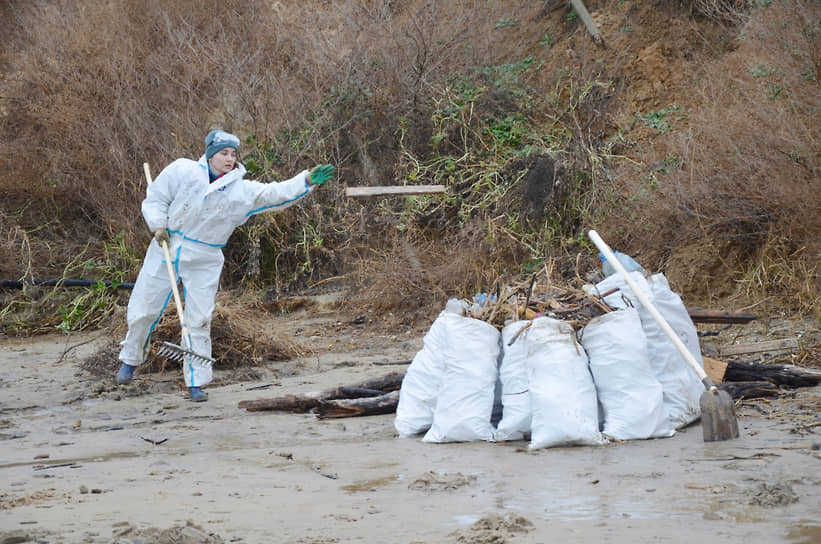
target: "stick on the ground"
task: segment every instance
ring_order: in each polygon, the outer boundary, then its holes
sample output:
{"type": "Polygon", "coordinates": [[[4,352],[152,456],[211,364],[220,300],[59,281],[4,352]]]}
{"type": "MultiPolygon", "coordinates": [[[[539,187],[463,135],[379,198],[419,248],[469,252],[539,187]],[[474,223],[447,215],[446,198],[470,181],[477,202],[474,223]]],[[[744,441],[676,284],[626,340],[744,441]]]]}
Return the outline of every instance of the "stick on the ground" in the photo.
{"type": "Polygon", "coordinates": [[[687,308],[687,311],[693,323],[744,324],[757,319],[757,314],[746,312],[734,312],[715,310],[705,310],[698,308],[687,308]]]}

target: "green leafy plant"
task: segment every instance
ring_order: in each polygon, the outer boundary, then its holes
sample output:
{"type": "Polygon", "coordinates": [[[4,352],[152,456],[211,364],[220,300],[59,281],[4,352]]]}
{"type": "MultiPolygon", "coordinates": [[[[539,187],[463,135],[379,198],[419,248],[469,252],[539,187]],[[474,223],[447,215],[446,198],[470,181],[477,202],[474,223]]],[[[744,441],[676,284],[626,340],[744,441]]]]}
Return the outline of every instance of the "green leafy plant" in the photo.
{"type": "Polygon", "coordinates": [[[671,105],[670,107],[661,109],[657,111],[651,111],[646,114],[636,113],[636,117],[643,122],[645,126],[655,129],[657,134],[663,134],[669,131],[672,127],[670,123],[671,120],[678,120],[682,118],[679,116],[674,117],[671,115],[680,110],[680,108],[676,105],[671,105]]]}
{"type": "Polygon", "coordinates": [[[773,66],[766,63],[760,63],[750,68],[749,70],[752,76],[756,78],[762,77],[766,77],[776,73],[776,68],[773,66]]]}

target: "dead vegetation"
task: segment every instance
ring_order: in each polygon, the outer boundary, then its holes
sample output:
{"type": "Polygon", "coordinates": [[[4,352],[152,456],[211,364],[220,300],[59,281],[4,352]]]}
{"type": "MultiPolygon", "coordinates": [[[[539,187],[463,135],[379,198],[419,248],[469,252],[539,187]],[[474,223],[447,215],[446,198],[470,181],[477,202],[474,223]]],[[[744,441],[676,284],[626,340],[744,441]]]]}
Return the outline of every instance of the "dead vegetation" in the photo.
{"type": "MultiPolygon", "coordinates": [[[[245,138],[241,158],[259,179],[281,179],[321,161],[339,165],[341,175],[309,201],[282,214],[257,217],[237,231],[227,247],[223,287],[247,293],[264,290],[278,297],[320,288],[344,286],[349,306],[405,315],[410,322],[429,320],[448,298],[490,291],[498,278],[528,277],[552,258],[559,278],[570,280],[600,266],[584,233],[591,227],[652,270],[665,271],[676,289],[703,302],[767,300],[799,312],[818,312],[820,117],[821,7],[805,0],[693,0],[689,3],[586,1],[608,47],[596,46],[566,2],[333,2],[273,3],[253,0],[208,4],[160,1],[95,3],[39,0],[0,7],[10,30],[0,60],[0,165],[6,174],[0,180],[0,278],[72,277],[132,282],[149,237],[138,210],[145,189],[139,166],[147,160],[155,171],[178,156],[199,157],[206,130],[219,125],[245,138]],[[345,199],[344,186],[444,183],[446,195],[362,200],[345,199]]],[[[27,292],[6,293],[0,323],[5,334],[24,334],[61,325],[74,329],[103,326],[119,297],[103,290],[90,297],[42,305],[27,292]]],[[[237,316],[227,316],[238,351],[260,357],[257,331],[237,316]]]]}
{"type": "MultiPolygon", "coordinates": [[[[219,371],[236,371],[241,368],[244,373],[255,368],[261,368],[273,362],[279,362],[304,357],[310,353],[310,349],[296,341],[288,339],[266,327],[264,316],[270,311],[258,301],[249,301],[239,297],[227,297],[221,294],[211,324],[212,357],[217,361],[214,368],[219,371]]],[[[174,308],[168,308],[151,337],[151,345],[145,363],[139,368],[142,374],[162,373],[179,368],[180,363],[158,355],[156,347],[165,341],[180,343],[180,325],[174,308]]],[[[115,373],[120,364],[118,360],[119,342],[125,335],[126,329],[124,311],[120,311],[108,322],[107,327],[111,334],[111,342],[102,346],[94,355],[83,362],[81,367],[93,376],[107,378],[115,373]]]]}

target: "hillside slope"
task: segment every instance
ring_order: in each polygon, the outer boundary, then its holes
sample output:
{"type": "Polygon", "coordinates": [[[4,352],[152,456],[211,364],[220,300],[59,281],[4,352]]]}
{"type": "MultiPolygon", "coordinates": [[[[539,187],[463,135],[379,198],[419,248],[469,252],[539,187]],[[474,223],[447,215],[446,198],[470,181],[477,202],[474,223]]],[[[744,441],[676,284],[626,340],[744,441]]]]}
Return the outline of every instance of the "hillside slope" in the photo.
{"type": "Polygon", "coordinates": [[[585,2],[604,40],[597,46],[567,2],[323,2],[224,2],[202,9],[198,2],[145,1],[138,9],[129,2],[11,2],[2,7],[11,35],[0,58],[0,112],[3,176],[0,180],[0,278],[85,277],[126,281],[134,279],[148,237],[138,211],[144,189],[140,165],[147,160],[155,171],[176,157],[201,155],[203,134],[218,125],[243,136],[242,158],[259,179],[280,179],[321,161],[340,166],[340,178],[304,206],[251,222],[236,233],[226,251],[225,287],[303,288],[332,277],[345,277],[349,285],[369,285],[386,307],[427,304],[448,295],[469,293],[507,275],[526,273],[553,259],[559,275],[569,278],[599,265],[584,232],[596,227],[613,246],[633,254],[650,269],[665,271],[676,289],[708,303],[732,295],[755,299],[774,297],[789,310],[818,310],[821,135],[821,4],[804,1],[683,2],[606,0],[585,2]],[[444,198],[371,201],[345,199],[344,186],[441,182],[449,188],[444,198]]]}

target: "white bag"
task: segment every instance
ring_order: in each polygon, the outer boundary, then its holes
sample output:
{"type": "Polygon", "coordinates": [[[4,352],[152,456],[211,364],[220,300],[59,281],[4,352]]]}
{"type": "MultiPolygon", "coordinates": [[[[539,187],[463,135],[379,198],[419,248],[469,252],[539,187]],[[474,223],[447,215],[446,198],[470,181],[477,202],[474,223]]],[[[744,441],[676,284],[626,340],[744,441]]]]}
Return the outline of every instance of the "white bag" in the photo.
{"type": "Polygon", "coordinates": [[[424,442],[463,442],[494,439],[491,418],[494,401],[494,390],[498,375],[498,364],[500,333],[495,327],[485,321],[450,314],[444,322],[447,340],[441,352],[441,358],[444,362],[444,371],[434,410],[432,425],[423,438],[424,442]]]}
{"type": "MultiPolygon", "coordinates": [[[[667,413],[668,422],[677,430],[697,420],[700,416],[699,398],[706,388],[698,376],[664,332],[654,322],[653,337],[648,334],[648,346],[656,345],[655,363],[667,379],[661,382],[665,388],[665,396],[669,398],[667,413]]],[[[671,290],[665,276],[659,273],[650,277],[649,282],[653,295],[655,306],[698,363],[703,369],[703,361],[697,331],[681,298],[671,290]]]]}
{"type": "Polygon", "coordinates": [[[504,327],[501,333],[503,355],[500,368],[502,417],[494,434],[494,440],[499,441],[520,440],[524,438],[524,433],[529,433],[531,429],[531,405],[528,376],[526,336],[527,330],[520,332],[532,322],[523,320],[511,323],[504,327]],[[513,337],[520,334],[512,345],[508,345],[513,337]]]}
{"type": "Polygon", "coordinates": [[[569,445],[601,445],[604,441],[599,429],[597,397],[592,377],[588,368],[587,354],[576,341],[575,332],[569,323],[546,317],[535,318],[524,339],[526,344],[532,412],[530,449],[569,445]]]}
{"type": "Polygon", "coordinates": [[[450,319],[462,318],[459,314],[446,310],[439,314],[423,339],[423,347],[415,356],[408,368],[401,385],[394,426],[401,437],[407,437],[425,432],[431,427],[437,397],[441,385],[444,368],[443,352],[448,341],[448,327],[445,323],[450,319]]]}
{"type": "MultiPolygon", "coordinates": [[[[704,388],[695,373],[681,355],[678,350],[647,309],[642,306],[620,274],[614,274],[596,285],[596,292],[602,294],[614,288],[620,289],[603,300],[613,308],[636,307],[638,311],[647,341],[650,364],[663,389],[666,420],[658,430],[655,436],[663,436],[671,430],[679,429],[694,421],[700,416],[699,399],[704,388]]],[[[682,339],[699,362],[703,365],[695,329],[683,304],[678,296],[670,290],[666,280],[662,274],[653,275],[652,285],[641,271],[629,272],[630,277],[673,329],[682,339]],[[696,342],[686,339],[692,334],[696,342]]]]}
{"type": "Polygon", "coordinates": [[[580,339],[589,357],[589,363],[603,417],[603,435],[620,440],[642,439],[673,435],[673,429],[664,429],[665,414],[663,388],[652,370],[648,356],[647,342],[637,309],[629,308],[607,313],[591,320],[583,329],[580,339]]]}

